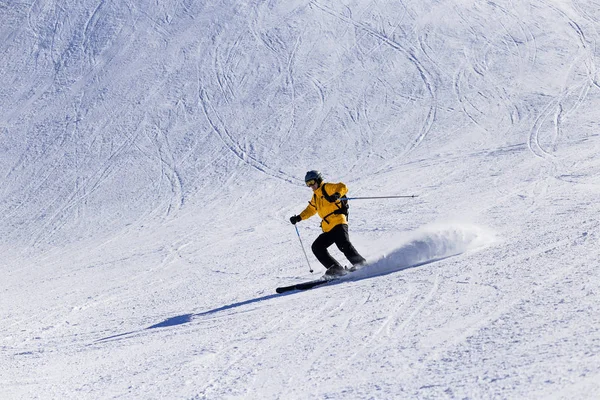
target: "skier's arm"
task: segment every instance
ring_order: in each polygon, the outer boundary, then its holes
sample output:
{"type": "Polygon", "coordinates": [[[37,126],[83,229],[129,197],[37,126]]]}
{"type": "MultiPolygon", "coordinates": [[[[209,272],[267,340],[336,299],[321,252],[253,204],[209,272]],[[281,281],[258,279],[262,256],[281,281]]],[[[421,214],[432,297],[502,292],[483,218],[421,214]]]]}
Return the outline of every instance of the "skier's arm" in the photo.
{"type": "Polygon", "coordinates": [[[348,190],[347,186],[343,183],[339,182],[341,183],[329,183],[327,187],[327,190],[330,195],[332,195],[336,193],[339,193],[340,197],[342,197],[346,195],[348,191],[348,190]]]}
{"type": "Polygon", "coordinates": [[[309,201],[309,204],[299,215],[302,220],[308,219],[317,213],[316,205],[311,201],[309,201]]]}

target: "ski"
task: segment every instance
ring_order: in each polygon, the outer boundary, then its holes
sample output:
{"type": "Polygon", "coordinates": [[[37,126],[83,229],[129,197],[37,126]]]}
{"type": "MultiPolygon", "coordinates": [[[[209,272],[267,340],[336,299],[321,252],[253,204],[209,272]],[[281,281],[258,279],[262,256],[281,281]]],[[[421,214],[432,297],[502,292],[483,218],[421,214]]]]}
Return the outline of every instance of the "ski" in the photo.
{"type": "Polygon", "coordinates": [[[277,287],[276,290],[277,293],[283,293],[291,291],[299,291],[308,290],[331,282],[336,281],[365,267],[364,265],[360,266],[344,267],[345,271],[341,275],[329,276],[326,275],[318,279],[288,286],[281,287],[277,287]]]}
{"type": "Polygon", "coordinates": [[[280,287],[276,288],[276,293],[283,293],[291,291],[300,290],[308,290],[321,285],[326,284],[336,279],[325,279],[321,278],[321,279],[300,283],[288,286],[280,287]]]}

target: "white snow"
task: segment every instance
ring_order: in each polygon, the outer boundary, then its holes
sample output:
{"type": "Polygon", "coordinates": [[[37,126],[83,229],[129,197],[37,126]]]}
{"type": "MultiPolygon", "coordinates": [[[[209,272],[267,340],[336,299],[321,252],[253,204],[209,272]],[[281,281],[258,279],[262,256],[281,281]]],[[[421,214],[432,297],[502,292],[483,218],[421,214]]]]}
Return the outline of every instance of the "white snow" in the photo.
{"type": "Polygon", "coordinates": [[[600,282],[598,278],[600,190],[600,89],[597,41],[600,37],[600,4],[596,1],[384,1],[137,1],[0,1],[0,320],[0,396],[4,399],[441,399],[592,399],[600,397],[600,282]],[[413,199],[351,200],[350,233],[354,245],[372,264],[342,283],[277,296],[275,287],[315,279],[324,271],[309,250],[320,231],[317,217],[297,225],[315,273],[311,275],[290,217],[302,211],[312,194],[302,181],[308,169],[320,169],[329,181],[347,183],[350,196],[419,195],[413,199]]]}

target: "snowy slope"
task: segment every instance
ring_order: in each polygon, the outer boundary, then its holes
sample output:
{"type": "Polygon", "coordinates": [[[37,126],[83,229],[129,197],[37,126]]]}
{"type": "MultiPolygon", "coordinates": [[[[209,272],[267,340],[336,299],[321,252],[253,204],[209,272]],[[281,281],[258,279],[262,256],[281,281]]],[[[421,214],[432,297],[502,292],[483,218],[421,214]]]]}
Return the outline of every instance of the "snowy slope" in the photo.
{"type": "MultiPolygon", "coordinates": [[[[600,165],[600,83],[597,69],[600,9],[597,1],[326,1],[242,2],[37,0],[29,3],[0,1],[0,229],[1,269],[0,386],[5,399],[187,399],[432,398],[591,399],[600,397],[600,281],[598,277],[600,165]],[[372,264],[349,281],[300,293],[275,295],[277,286],[313,279],[324,271],[310,254],[311,275],[289,216],[299,213],[311,196],[302,179],[306,170],[319,168],[330,181],[347,183],[351,196],[419,195],[413,199],[352,201],[349,227],[353,243],[372,264]]],[[[320,231],[315,218],[297,225],[307,250],[320,231]]]]}

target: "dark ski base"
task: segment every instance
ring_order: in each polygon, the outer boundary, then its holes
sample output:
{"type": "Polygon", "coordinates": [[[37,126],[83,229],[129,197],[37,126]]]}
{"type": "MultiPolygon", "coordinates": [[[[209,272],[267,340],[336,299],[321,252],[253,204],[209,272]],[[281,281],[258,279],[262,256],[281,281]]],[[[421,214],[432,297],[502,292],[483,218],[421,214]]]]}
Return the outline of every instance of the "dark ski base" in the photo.
{"type": "Polygon", "coordinates": [[[335,281],[344,276],[350,273],[357,271],[363,267],[345,267],[345,272],[340,275],[325,277],[315,280],[301,283],[293,285],[275,288],[277,293],[281,293],[298,290],[308,290],[318,286],[326,284],[335,281]]]}
{"type": "Polygon", "coordinates": [[[330,282],[334,279],[320,279],[317,280],[301,283],[289,286],[280,287],[276,288],[276,293],[281,293],[298,290],[307,290],[330,282]]]}

